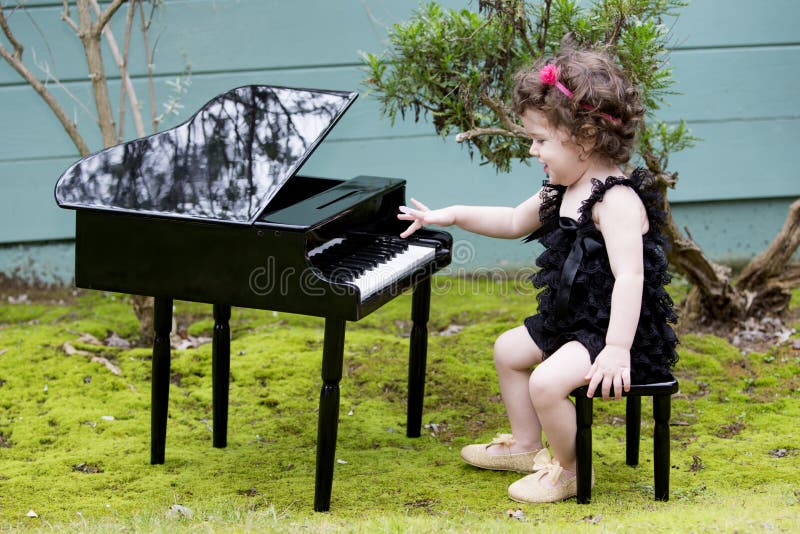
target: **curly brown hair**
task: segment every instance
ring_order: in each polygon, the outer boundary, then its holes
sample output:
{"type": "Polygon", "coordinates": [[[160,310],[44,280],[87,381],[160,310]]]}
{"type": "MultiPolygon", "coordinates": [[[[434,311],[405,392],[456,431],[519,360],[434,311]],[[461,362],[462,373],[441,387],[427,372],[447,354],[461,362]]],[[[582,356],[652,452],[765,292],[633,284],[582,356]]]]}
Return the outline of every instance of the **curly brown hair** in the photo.
{"type": "Polygon", "coordinates": [[[597,155],[619,164],[627,162],[632,155],[637,131],[644,118],[644,109],[641,103],[638,90],[609,56],[596,50],[574,48],[562,42],[562,49],[556,56],[539,58],[532,66],[517,73],[514,78],[513,103],[514,112],[520,116],[531,109],[541,112],[552,126],[570,133],[572,141],[582,146],[591,145],[588,155],[597,155]],[[540,78],[539,70],[548,64],[555,64],[560,72],[558,81],[573,94],[571,99],[555,86],[544,83],[540,78]]]}

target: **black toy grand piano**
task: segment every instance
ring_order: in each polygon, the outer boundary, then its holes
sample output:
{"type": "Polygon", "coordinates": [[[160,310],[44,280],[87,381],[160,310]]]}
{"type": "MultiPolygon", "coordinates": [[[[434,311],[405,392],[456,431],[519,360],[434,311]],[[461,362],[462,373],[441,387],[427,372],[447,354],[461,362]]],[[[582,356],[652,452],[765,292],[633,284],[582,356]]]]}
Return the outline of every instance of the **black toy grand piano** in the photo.
{"type": "Polygon", "coordinates": [[[319,512],[329,510],[334,464],[346,320],[357,321],[409,288],[413,288],[407,433],[412,438],[420,435],[426,356],[431,274],[450,263],[451,235],[423,229],[406,241],[397,237],[402,229],[395,216],[405,200],[405,181],[364,175],[347,180],[300,176],[297,171],[353,102],[357,93],[246,85],[214,98],[184,124],[162,133],[109,148],[79,160],[60,177],[54,192],[59,206],[76,210],[76,286],[155,297],[155,326],[152,371],[151,464],[164,463],[169,384],[172,299],[212,303],[215,322],[212,351],[214,447],[226,447],[230,345],[229,321],[231,305],[325,317],[314,508],[319,512]]]}

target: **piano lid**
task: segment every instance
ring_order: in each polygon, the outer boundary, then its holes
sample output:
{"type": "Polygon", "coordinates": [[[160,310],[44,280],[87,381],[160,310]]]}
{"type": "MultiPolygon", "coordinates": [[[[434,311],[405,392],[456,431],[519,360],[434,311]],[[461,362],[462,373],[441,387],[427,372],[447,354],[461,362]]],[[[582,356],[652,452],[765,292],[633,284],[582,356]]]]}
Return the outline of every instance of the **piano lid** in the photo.
{"type": "Polygon", "coordinates": [[[294,175],[356,98],[358,93],[254,85],[236,88],[213,99],[186,122],[170,130],[108,148],[79,160],[64,172],[56,184],[55,195],[58,205],[67,208],[101,210],[170,217],[253,224],[282,186],[294,175]]]}

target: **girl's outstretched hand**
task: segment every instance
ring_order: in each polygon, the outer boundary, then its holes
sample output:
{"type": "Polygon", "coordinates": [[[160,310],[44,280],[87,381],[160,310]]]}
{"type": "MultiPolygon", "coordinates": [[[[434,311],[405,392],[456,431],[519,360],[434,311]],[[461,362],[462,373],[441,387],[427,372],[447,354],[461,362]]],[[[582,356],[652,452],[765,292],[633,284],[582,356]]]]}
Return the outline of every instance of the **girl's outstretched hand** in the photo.
{"type": "Polygon", "coordinates": [[[585,378],[589,380],[587,397],[593,397],[597,386],[601,385],[602,396],[606,401],[609,397],[612,384],[614,389],[614,399],[621,400],[623,390],[628,393],[631,383],[630,358],[630,351],[614,345],[606,345],[596,358],[585,378]]]}
{"type": "Polygon", "coordinates": [[[452,209],[448,208],[437,210],[431,210],[426,206],[412,197],[410,201],[417,208],[415,209],[405,206],[400,206],[400,212],[397,216],[398,219],[412,221],[412,223],[405,231],[400,234],[400,237],[405,238],[411,235],[426,224],[432,224],[440,226],[449,226],[455,223],[455,216],[452,209]]]}

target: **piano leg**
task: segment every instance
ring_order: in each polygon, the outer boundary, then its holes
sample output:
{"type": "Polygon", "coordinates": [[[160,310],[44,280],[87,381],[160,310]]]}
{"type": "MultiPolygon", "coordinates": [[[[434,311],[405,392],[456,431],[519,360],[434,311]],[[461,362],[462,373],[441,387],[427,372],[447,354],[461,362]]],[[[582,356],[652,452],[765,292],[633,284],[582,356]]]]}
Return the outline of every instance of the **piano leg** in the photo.
{"type": "Polygon", "coordinates": [[[421,424],[423,407],[428,335],[427,324],[429,318],[431,287],[431,278],[429,277],[417,284],[414,290],[412,300],[412,320],[413,324],[410,337],[407,419],[407,437],[419,437],[421,432],[421,424]]]}
{"type": "Polygon", "coordinates": [[[154,304],[154,329],[155,333],[153,348],[151,386],[151,464],[163,464],[165,459],[165,448],[170,378],[170,334],[172,326],[172,312],[173,302],[171,298],[156,297],[154,304]]]}
{"type": "Polygon", "coordinates": [[[316,467],[314,510],[320,512],[329,511],[332,486],[338,425],[340,393],[339,383],[342,376],[344,338],[346,321],[341,319],[326,318],[322,365],[322,374],[323,384],[321,389],[319,410],[316,467]]]}
{"type": "Polygon", "coordinates": [[[213,446],[217,448],[224,448],[227,444],[227,433],[230,363],[230,329],[229,324],[232,306],[223,304],[213,304],[213,313],[215,322],[212,341],[212,374],[213,406],[213,446]]]}

